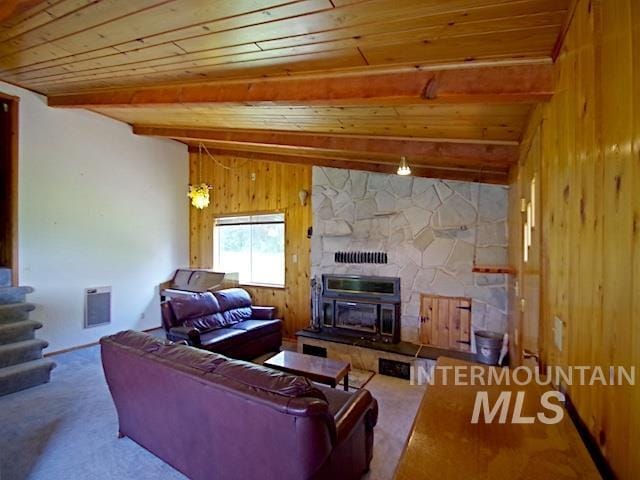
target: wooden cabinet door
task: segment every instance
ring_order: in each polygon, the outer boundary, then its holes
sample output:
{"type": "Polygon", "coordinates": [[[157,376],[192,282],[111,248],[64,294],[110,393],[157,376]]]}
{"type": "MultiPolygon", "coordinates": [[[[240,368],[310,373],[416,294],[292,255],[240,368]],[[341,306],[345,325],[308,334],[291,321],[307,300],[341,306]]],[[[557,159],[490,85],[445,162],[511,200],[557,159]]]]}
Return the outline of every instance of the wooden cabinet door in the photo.
{"type": "Polygon", "coordinates": [[[466,351],[470,350],[471,302],[469,298],[433,296],[422,294],[420,312],[420,343],[443,348],[466,351]]]}

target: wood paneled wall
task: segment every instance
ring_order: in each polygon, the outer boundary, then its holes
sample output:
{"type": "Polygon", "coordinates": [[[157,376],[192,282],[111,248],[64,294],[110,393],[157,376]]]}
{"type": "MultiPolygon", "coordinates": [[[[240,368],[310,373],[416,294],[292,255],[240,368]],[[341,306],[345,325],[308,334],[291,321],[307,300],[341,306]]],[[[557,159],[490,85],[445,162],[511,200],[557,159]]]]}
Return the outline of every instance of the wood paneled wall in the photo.
{"type": "MultiPolygon", "coordinates": [[[[606,369],[609,365],[634,366],[640,372],[640,3],[636,0],[579,0],[556,64],[556,94],[549,104],[539,107],[531,119],[523,152],[533,152],[524,154],[518,170],[513,173],[514,181],[536,161],[535,149],[528,148],[539,130],[542,209],[540,351],[544,363],[552,365],[599,365],[606,369]],[[554,345],[553,330],[555,316],[564,321],[564,337],[561,350],[554,345]]],[[[637,478],[640,467],[640,387],[569,386],[568,392],[581,418],[587,426],[616,475],[623,479],[637,478]]],[[[522,256],[522,243],[512,238],[512,259],[522,256]]],[[[519,211],[521,193],[512,195],[513,211],[519,211]]],[[[517,217],[512,223],[512,231],[518,228],[517,217]]]]}
{"type": "Polygon", "coordinates": [[[312,225],[311,212],[311,166],[249,160],[239,157],[215,156],[215,161],[203,152],[201,158],[198,153],[190,153],[190,183],[206,182],[214,186],[210,206],[204,210],[190,209],[190,258],[192,267],[213,268],[213,221],[216,216],[234,214],[281,211],[285,211],[285,288],[245,287],[251,294],[255,304],[276,306],[284,322],[284,335],[293,338],[296,331],[309,325],[310,305],[309,275],[310,271],[310,241],[307,237],[307,229],[312,225]],[[305,206],[302,206],[299,196],[300,189],[310,192],[305,206]]]}
{"type": "Polygon", "coordinates": [[[541,247],[541,216],[540,174],[542,161],[541,130],[541,117],[542,109],[538,109],[530,119],[530,123],[525,140],[522,146],[519,167],[511,172],[509,195],[509,240],[510,244],[509,257],[510,265],[515,266],[516,274],[509,276],[509,326],[512,340],[510,344],[511,363],[534,366],[535,360],[526,361],[523,354],[524,350],[535,353],[540,352],[541,325],[540,320],[541,298],[541,264],[542,260],[541,247]],[[528,218],[528,208],[532,209],[533,226],[528,229],[530,237],[526,263],[523,254],[523,243],[525,239],[525,222],[528,218]]]}

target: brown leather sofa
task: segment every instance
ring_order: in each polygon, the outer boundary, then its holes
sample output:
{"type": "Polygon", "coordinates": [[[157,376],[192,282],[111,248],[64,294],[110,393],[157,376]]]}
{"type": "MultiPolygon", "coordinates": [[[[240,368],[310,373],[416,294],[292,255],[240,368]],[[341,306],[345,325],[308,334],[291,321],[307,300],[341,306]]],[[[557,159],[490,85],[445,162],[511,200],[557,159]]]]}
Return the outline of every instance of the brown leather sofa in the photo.
{"type": "Polygon", "coordinates": [[[251,359],[271,351],[279,351],[282,341],[282,321],[275,318],[275,307],[263,307],[253,306],[251,298],[246,290],[239,288],[232,288],[214,292],[196,293],[192,295],[175,297],[161,303],[162,321],[168,339],[172,341],[186,341],[189,345],[240,359],[251,359]]]}
{"type": "Polygon", "coordinates": [[[117,410],[120,435],[128,437],[194,480],[216,479],[233,480],[261,479],[270,480],[350,480],[360,478],[368,469],[372,456],[373,432],[378,412],[377,402],[366,389],[352,393],[315,385],[307,379],[178,344],[170,344],[143,333],[126,331],[101,339],[102,362],[106,379],[117,410]]]}

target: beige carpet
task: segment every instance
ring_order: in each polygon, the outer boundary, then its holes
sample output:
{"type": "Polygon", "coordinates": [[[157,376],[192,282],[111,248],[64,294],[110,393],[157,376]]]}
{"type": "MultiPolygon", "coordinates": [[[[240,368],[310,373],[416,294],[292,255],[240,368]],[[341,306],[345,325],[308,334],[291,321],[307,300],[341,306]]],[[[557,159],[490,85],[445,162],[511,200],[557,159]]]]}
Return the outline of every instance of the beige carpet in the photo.
{"type": "Polygon", "coordinates": [[[418,408],[425,391],[425,386],[411,386],[407,380],[376,374],[365,387],[377,399],[379,406],[379,417],[374,436],[374,454],[369,473],[363,478],[367,480],[393,480],[394,473],[410,431],[418,408]]]}

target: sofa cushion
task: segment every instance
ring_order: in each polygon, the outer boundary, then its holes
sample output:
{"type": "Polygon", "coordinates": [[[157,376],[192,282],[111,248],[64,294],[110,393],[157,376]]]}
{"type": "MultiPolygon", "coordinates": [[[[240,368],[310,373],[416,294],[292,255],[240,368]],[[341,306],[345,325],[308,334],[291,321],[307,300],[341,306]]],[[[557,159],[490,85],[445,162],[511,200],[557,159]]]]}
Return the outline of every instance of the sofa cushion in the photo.
{"type": "Polygon", "coordinates": [[[196,293],[192,295],[175,297],[171,299],[171,303],[175,317],[179,322],[217,313],[221,312],[221,307],[215,296],[208,291],[203,293],[196,293]]]}
{"type": "Polygon", "coordinates": [[[292,398],[307,397],[315,398],[320,400],[327,401],[323,393],[317,388],[305,377],[293,375],[259,365],[239,360],[230,360],[216,370],[216,374],[220,375],[253,388],[274,394],[292,398]]]}
{"type": "Polygon", "coordinates": [[[202,348],[219,352],[224,354],[225,351],[239,344],[247,341],[246,337],[244,336],[245,332],[241,330],[236,330],[229,328],[220,328],[200,334],[201,348],[202,348]]]}
{"type": "Polygon", "coordinates": [[[206,332],[224,327],[230,323],[225,320],[222,314],[218,313],[217,314],[207,315],[201,317],[188,320],[184,321],[182,325],[186,327],[191,327],[195,328],[201,332],[206,332]]]}
{"type": "Polygon", "coordinates": [[[215,296],[209,292],[205,292],[186,296],[175,297],[171,299],[170,304],[177,322],[180,326],[192,327],[204,332],[223,327],[228,323],[221,313],[221,308],[215,296]]]}
{"type": "Polygon", "coordinates": [[[213,292],[213,293],[220,307],[220,311],[225,311],[245,307],[251,307],[252,301],[247,291],[241,288],[231,288],[213,292]]]}
{"type": "Polygon", "coordinates": [[[252,302],[251,298],[246,290],[239,288],[232,288],[214,292],[214,294],[219,303],[226,326],[232,324],[251,318],[252,313],[251,302],[252,302]]]}
{"type": "Polygon", "coordinates": [[[158,358],[162,361],[169,364],[192,368],[206,372],[214,372],[220,364],[228,361],[228,358],[222,355],[178,344],[174,344],[143,333],[129,330],[120,332],[116,334],[102,338],[99,343],[113,342],[130,348],[140,354],[144,354],[151,355],[158,358]]]}
{"type": "MultiPolygon", "coordinates": [[[[212,372],[223,377],[266,392],[288,397],[311,397],[326,401],[325,395],[306,378],[294,375],[240,360],[235,360],[219,354],[178,344],[174,344],[145,333],[129,330],[101,338],[100,344],[115,343],[129,348],[138,355],[150,355],[165,363],[193,368],[207,372],[212,372]]],[[[207,338],[211,342],[223,342],[230,339],[244,336],[242,330],[223,328],[204,334],[202,338],[207,338]]]]}
{"type": "Polygon", "coordinates": [[[282,330],[282,325],[280,320],[258,320],[250,319],[242,321],[231,326],[230,328],[244,331],[247,341],[271,333],[276,333],[282,330]]]}
{"type": "Polygon", "coordinates": [[[229,310],[222,313],[223,318],[226,325],[231,325],[251,318],[251,307],[243,307],[235,309],[229,310]]]}

